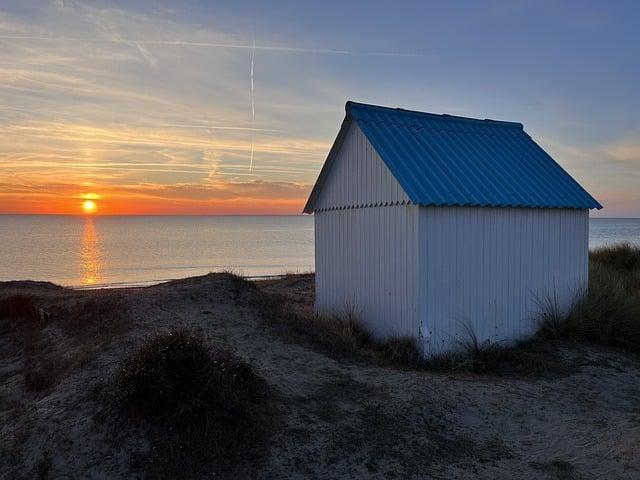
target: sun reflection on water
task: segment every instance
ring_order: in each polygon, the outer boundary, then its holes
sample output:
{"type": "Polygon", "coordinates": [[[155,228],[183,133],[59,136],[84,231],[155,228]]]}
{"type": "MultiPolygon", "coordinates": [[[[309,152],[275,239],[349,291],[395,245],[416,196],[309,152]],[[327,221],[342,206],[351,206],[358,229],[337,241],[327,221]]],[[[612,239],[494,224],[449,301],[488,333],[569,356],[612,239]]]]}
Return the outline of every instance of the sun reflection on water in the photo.
{"type": "Polygon", "coordinates": [[[102,280],[102,274],[103,264],[101,255],[99,238],[95,230],[94,219],[90,216],[86,216],[83,233],[81,253],[82,285],[94,285],[98,283],[102,280]]]}

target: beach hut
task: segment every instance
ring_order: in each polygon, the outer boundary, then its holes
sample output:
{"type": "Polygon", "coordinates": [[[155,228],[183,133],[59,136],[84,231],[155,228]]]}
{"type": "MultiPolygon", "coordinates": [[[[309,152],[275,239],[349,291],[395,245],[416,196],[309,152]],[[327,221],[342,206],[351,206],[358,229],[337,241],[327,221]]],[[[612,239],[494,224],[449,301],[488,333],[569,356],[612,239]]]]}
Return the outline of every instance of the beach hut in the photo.
{"type": "Polygon", "coordinates": [[[316,312],[325,315],[356,314],[376,339],[412,336],[426,356],[457,348],[473,333],[480,342],[513,342],[534,332],[541,303],[550,301],[564,309],[586,288],[588,279],[588,233],[589,209],[603,207],[561,167],[517,123],[434,114],[347,102],[346,116],[303,211],[314,214],[315,232],[316,312]]]}

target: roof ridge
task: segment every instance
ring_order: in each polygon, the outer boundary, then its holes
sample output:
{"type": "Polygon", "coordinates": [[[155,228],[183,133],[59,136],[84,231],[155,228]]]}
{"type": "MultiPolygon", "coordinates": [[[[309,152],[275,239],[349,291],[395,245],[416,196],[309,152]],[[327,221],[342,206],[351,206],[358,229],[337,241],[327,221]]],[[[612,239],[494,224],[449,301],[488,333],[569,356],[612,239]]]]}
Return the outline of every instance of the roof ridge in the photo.
{"type": "MultiPolygon", "coordinates": [[[[514,138],[517,136],[515,132],[510,134],[497,132],[492,130],[484,131],[475,131],[475,132],[456,129],[451,127],[447,127],[446,123],[441,126],[429,126],[409,125],[405,123],[392,121],[386,122],[382,120],[361,119],[356,121],[360,123],[378,125],[392,125],[398,128],[412,128],[416,131],[432,131],[445,132],[457,135],[464,135],[485,137],[506,138],[514,138]]],[[[523,130],[517,129],[520,134],[530,138],[530,136],[523,130]]]]}
{"type": "Polygon", "coordinates": [[[489,119],[483,119],[446,114],[439,114],[406,109],[389,107],[371,104],[347,101],[345,105],[346,116],[352,116],[352,108],[363,108],[367,109],[380,110],[390,113],[394,113],[398,115],[415,116],[425,116],[435,119],[447,121],[448,120],[476,123],[514,128],[524,130],[523,124],[518,122],[489,119]]]}

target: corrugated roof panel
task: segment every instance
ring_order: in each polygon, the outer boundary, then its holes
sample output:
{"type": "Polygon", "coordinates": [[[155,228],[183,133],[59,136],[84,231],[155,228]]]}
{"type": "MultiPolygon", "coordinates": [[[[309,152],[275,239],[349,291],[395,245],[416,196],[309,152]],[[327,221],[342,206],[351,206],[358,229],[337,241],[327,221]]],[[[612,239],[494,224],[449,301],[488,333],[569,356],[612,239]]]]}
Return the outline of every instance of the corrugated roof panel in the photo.
{"type": "MultiPolygon", "coordinates": [[[[357,103],[347,102],[345,119],[341,132],[354,120],[415,205],[551,208],[603,208],[600,204],[587,192],[538,145],[526,134],[521,123],[475,119],[410,111],[357,103]]],[[[318,179],[305,208],[305,212],[313,212],[313,205],[325,179],[334,154],[340,143],[340,134],[318,179]]]]}
{"type": "Polygon", "coordinates": [[[587,192],[525,133],[520,123],[473,119],[446,115],[439,115],[347,102],[347,118],[355,120],[413,202],[422,205],[456,205],[552,208],[602,208],[600,204],[587,192]]]}

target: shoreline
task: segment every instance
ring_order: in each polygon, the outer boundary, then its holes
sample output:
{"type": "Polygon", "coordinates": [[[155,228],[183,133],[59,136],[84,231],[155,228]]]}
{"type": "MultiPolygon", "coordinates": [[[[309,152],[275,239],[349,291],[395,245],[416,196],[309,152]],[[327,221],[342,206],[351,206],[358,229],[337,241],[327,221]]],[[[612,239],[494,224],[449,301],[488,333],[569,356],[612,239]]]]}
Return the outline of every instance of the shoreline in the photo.
{"type": "MultiPolygon", "coordinates": [[[[78,291],[109,290],[132,289],[156,286],[178,281],[187,281],[213,274],[226,273],[223,271],[213,271],[198,275],[192,275],[185,277],[181,277],[153,280],[134,282],[125,281],[119,282],[108,282],[88,285],[78,284],[69,285],[46,280],[20,279],[0,280],[0,286],[7,283],[14,283],[18,284],[25,283],[37,283],[51,284],[66,289],[78,291]]],[[[302,271],[300,272],[289,272],[280,274],[264,275],[243,275],[234,273],[234,275],[249,281],[258,281],[279,280],[298,275],[314,275],[315,271],[302,271]]]]}

